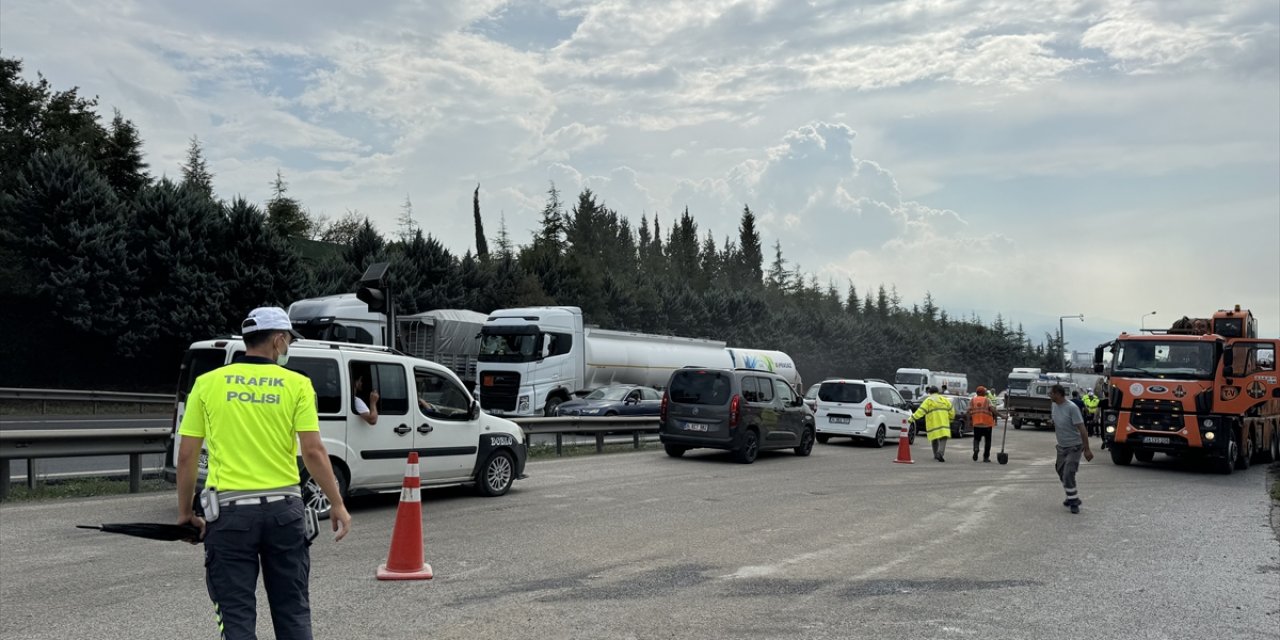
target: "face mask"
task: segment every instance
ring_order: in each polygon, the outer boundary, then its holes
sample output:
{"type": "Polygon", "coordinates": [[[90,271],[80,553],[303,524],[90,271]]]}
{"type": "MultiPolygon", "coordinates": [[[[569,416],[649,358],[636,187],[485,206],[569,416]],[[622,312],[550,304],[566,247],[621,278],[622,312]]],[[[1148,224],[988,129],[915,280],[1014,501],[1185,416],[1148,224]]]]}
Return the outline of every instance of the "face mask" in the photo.
{"type": "Polygon", "coordinates": [[[289,358],[288,349],[288,344],[287,339],[285,343],[285,348],[281,354],[276,358],[276,363],[281,366],[285,366],[287,363],[289,358]]]}

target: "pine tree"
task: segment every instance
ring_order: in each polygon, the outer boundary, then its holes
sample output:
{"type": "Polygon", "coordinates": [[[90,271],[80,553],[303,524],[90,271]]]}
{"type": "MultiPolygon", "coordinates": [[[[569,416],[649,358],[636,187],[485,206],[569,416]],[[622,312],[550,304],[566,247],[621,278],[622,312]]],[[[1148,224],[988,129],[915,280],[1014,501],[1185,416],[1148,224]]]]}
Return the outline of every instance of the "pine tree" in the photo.
{"type": "Polygon", "coordinates": [[[476,244],[476,254],[481,262],[487,262],[489,259],[489,250],[486,237],[484,231],[480,209],[479,196],[480,185],[478,183],[473,196],[473,210],[476,244]]]}
{"type": "Polygon", "coordinates": [[[505,220],[505,214],[500,212],[500,222],[499,231],[495,243],[498,250],[497,257],[500,259],[507,259],[513,257],[514,253],[514,249],[505,220]]]}
{"type": "Polygon", "coordinates": [[[208,168],[198,137],[193,135],[188,148],[186,161],[182,166],[181,170],[183,177],[181,186],[191,189],[209,199],[213,199],[213,186],[212,182],[214,175],[208,168]]]}
{"type": "Polygon", "coordinates": [[[288,186],[284,179],[281,171],[277,168],[277,173],[271,185],[273,194],[267,205],[267,218],[270,229],[280,237],[311,237],[314,225],[308,214],[297,200],[287,196],[288,186]]]}
{"type": "Polygon", "coordinates": [[[114,113],[104,151],[98,159],[98,170],[121,198],[132,199],[142,187],[150,183],[151,179],[146,170],[148,165],[143,158],[141,137],[133,123],[125,119],[117,108],[114,113]]]}
{"type": "Polygon", "coordinates": [[[386,259],[386,241],[373,226],[369,219],[365,217],[352,238],[350,243],[344,251],[343,258],[350,266],[361,274],[367,269],[369,265],[386,259]]]}
{"type": "Polygon", "coordinates": [[[760,286],[763,280],[763,256],[760,236],[755,223],[755,215],[745,204],[739,227],[738,252],[739,260],[737,276],[743,284],[749,287],[756,288],[760,286]]]}
{"type": "Polygon", "coordinates": [[[780,241],[775,241],[774,250],[775,256],[768,273],[768,282],[771,289],[776,292],[784,292],[788,289],[789,275],[783,255],[780,241]]]}
{"type": "Polygon", "coordinates": [[[417,232],[420,227],[415,220],[413,212],[413,206],[409,194],[406,194],[406,198],[401,206],[401,212],[397,220],[397,225],[400,242],[408,242],[417,232]]]}
{"type": "Polygon", "coordinates": [[[277,235],[270,229],[266,215],[255,205],[238,196],[226,209],[225,239],[221,244],[225,249],[219,259],[219,279],[227,285],[228,301],[224,311],[226,326],[233,326],[247,310],[261,306],[286,306],[304,293],[310,283],[299,256],[288,240],[277,235]]]}
{"type": "Polygon", "coordinates": [[[853,317],[859,315],[860,299],[856,287],[852,281],[850,281],[845,301],[845,312],[853,317]]]}

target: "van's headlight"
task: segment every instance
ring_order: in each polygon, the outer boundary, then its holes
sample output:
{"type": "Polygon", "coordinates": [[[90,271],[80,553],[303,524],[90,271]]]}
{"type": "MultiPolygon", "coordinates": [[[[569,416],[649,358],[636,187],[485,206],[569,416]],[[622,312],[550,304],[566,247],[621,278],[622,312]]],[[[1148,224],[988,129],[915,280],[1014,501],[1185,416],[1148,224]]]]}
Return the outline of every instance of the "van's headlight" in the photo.
{"type": "Polygon", "coordinates": [[[519,396],[518,407],[518,412],[525,412],[529,410],[530,406],[530,397],[526,395],[519,396]]]}

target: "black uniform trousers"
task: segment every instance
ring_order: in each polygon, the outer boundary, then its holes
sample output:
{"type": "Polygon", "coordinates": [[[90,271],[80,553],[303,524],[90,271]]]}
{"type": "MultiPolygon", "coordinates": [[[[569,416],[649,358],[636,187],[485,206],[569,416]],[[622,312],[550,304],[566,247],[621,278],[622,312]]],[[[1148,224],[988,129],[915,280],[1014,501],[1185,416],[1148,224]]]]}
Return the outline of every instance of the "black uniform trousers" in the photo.
{"type": "Polygon", "coordinates": [[[207,524],[204,545],[207,589],[213,602],[221,637],[225,640],[256,640],[256,589],[260,570],[269,602],[275,636],[281,640],[308,640],[312,638],[309,598],[309,579],[310,559],[303,518],[304,508],[300,498],[288,497],[283,500],[247,505],[223,505],[218,520],[207,524]]]}
{"type": "Polygon", "coordinates": [[[975,458],[979,452],[979,443],[985,439],[984,447],[982,453],[983,460],[989,460],[992,441],[993,427],[974,427],[973,432],[973,451],[975,458]]]}

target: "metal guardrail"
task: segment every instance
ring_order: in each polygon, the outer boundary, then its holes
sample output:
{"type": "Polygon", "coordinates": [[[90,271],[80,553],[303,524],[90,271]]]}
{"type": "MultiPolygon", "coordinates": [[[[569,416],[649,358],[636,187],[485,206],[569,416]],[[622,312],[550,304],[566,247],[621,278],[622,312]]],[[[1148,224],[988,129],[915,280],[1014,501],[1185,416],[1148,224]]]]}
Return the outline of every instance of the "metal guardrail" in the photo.
{"type": "Polygon", "coordinates": [[[0,400],[38,401],[40,405],[40,414],[46,414],[46,403],[51,401],[70,402],[86,402],[92,405],[92,413],[96,414],[98,405],[103,403],[124,404],[138,404],[139,413],[143,413],[143,405],[156,404],[173,405],[176,397],[172,394],[139,393],[103,391],[79,390],[12,388],[0,388],[0,400]]]}
{"type": "Polygon", "coordinates": [[[610,433],[632,433],[634,448],[639,449],[641,445],[640,439],[641,433],[657,433],[659,426],[659,418],[655,416],[651,417],[592,417],[562,416],[543,418],[515,418],[511,420],[520,425],[526,434],[555,434],[555,446],[557,456],[563,455],[563,436],[567,434],[594,435],[597,454],[604,451],[604,437],[610,433]]]}
{"type": "Polygon", "coordinates": [[[14,459],[28,459],[28,487],[33,489],[35,476],[29,462],[39,458],[53,458],[110,455],[129,455],[129,491],[136,494],[140,489],[142,470],[142,455],[150,453],[164,453],[170,436],[170,427],[132,427],[127,428],[35,429],[0,429],[0,501],[7,499],[11,480],[10,462],[14,459]]]}

